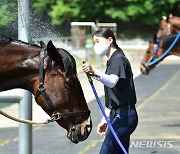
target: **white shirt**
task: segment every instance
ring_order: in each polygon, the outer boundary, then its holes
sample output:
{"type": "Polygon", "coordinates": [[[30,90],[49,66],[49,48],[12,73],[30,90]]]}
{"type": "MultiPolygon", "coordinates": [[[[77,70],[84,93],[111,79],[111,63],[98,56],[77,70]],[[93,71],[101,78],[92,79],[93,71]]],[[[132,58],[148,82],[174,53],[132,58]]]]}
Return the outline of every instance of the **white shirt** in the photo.
{"type": "Polygon", "coordinates": [[[95,69],[95,74],[96,74],[100,77],[97,77],[93,76],[93,78],[101,82],[106,86],[111,88],[115,87],[115,86],[117,83],[119,79],[119,77],[118,76],[113,74],[109,75],[106,74],[101,72],[100,71],[95,69]]]}

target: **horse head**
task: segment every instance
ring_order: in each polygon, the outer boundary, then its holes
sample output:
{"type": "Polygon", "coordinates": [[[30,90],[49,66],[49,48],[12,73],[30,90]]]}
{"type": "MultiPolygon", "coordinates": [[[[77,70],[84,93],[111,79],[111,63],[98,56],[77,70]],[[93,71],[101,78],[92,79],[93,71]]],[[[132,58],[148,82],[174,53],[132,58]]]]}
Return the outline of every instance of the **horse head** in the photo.
{"type": "Polygon", "coordinates": [[[50,40],[46,46],[42,41],[41,43],[41,47],[27,43],[4,36],[0,36],[0,54],[1,52],[0,61],[0,91],[8,90],[15,88],[20,88],[25,89],[31,92],[35,97],[36,101],[48,115],[62,127],[67,130],[67,136],[73,143],[77,143],[84,140],[88,137],[90,133],[92,128],[92,124],[89,110],[79,81],[77,75],[75,59],[66,51],[64,49],[56,48],[50,40]]]}
{"type": "Polygon", "coordinates": [[[170,55],[173,55],[180,56],[180,43],[179,34],[173,34],[171,35],[164,35],[159,38],[154,37],[154,40],[149,43],[149,46],[142,60],[140,68],[143,75],[144,74],[148,74],[151,69],[152,69],[160,62],[166,57],[170,55]]]}
{"type": "Polygon", "coordinates": [[[180,30],[180,18],[178,17],[176,17],[171,14],[169,14],[169,16],[168,14],[166,18],[166,16],[163,16],[160,24],[160,27],[157,33],[157,37],[159,37],[163,35],[175,34],[179,32],[180,30]]]}
{"type": "MultiPolygon", "coordinates": [[[[163,16],[160,27],[157,33],[156,35],[155,33],[153,40],[149,42],[149,45],[143,58],[141,63],[140,67],[142,74],[149,74],[149,71],[155,67],[159,62],[159,61],[156,63],[152,65],[149,65],[154,59],[160,57],[170,45],[173,40],[174,35],[180,31],[180,18],[178,17],[176,17],[171,14],[170,14],[166,17],[167,16],[163,16]],[[170,35],[171,34],[173,35],[170,35]]],[[[170,54],[178,55],[179,57],[179,48],[174,48],[172,49],[170,54]]]]}
{"type": "Polygon", "coordinates": [[[149,41],[149,45],[141,62],[140,69],[142,73],[142,74],[147,75],[148,75],[150,70],[154,68],[157,64],[157,63],[153,65],[149,65],[149,63],[153,61],[155,59],[159,57],[163,53],[161,49],[161,42],[159,42],[159,40],[157,38],[156,33],[151,41],[149,41]]]}
{"type": "MultiPolygon", "coordinates": [[[[67,136],[72,142],[77,143],[86,139],[89,135],[91,131],[92,127],[91,119],[89,110],[79,81],[77,76],[75,60],[70,54],[63,49],[57,48],[53,45],[52,41],[49,41],[47,45],[47,57],[45,60],[45,62],[47,58],[47,67],[44,74],[44,83],[43,87],[52,102],[50,106],[48,103],[46,97],[40,94],[36,98],[37,103],[51,116],[52,116],[54,112],[59,113],[60,118],[56,120],[58,124],[67,130],[68,132],[67,136]]],[[[33,90],[34,94],[37,89],[40,81],[37,80],[33,90]]]]}

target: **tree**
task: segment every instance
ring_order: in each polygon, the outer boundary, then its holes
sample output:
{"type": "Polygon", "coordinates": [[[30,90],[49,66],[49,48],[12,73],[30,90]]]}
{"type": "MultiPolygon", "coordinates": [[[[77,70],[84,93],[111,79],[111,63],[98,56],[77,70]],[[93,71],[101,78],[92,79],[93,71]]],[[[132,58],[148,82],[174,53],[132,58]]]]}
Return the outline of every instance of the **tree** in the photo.
{"type": "Polygon", "coordinates": [[[169,13],[173,13],[178,16],[178,12],[180,8],[180,3],[176,0],[165,0],[161,1],[153,0],[128,0],[124,1],[124,4],[119,7],[117,6],[119,5],[112,5],[105,13],[111,17],[112,18],[120,20],[124,22],[135,21],[139,20],[138,21],[148,25],[157,24],[159,24],[160,20],[163,15],[167,15],[169,13]]]}
{"type": "Polygon", "coordinates": [[[155,24],[159,24],[159,21],[163,15],[166,15],[171,12],[176,14],[176,12],[178,13],[180,7],[180,3],[176,0],[165,0],[161,1],[153,0],[120,0],[122,1],[116,0],[87,0],[56,0],[48,1],[40,0],[36,1],[34,0],[33,6],[35,8],[43,13],[44,13],[45,9],[50,17],[54,25],[58,25],[61,24],[66,21],[91,21],[100,20],[101,22],[105,22],[109,21],[116,20],[124,22],[137,21],[148,25],[155,24]]]}
{"type": "MultiPolygon", "coordinates": [[[[135,22],[137,21],[149,25],[155,24],[159,24],[159,21],[163,15],[167,15],[168,13],[172,13],[178,16],[180,15],[180,5],[179,1],[175,0],[165,0],[161,1],[153,0],[112,0],[72,0],[32,0],[33,6],[33,12],[39,15],[42,19],[48,16],[52,21],[53,25],[59,25],[65,22],[70,21],[94,21],[98,20],[101,22],[115,21],[116,20],[123,22],[135,22]]],[[[13,13],[17,11],[17,2],[10,0],[0,0],[0,25],[6,25],[13,21],[13,20],[17,20],[17,13],[13,13]]]]}
{"type": "Polygon", "coordinates": [[[36,1],[34,0],[33,7],[41,13],[45,13],[44,10],[45,10],[49,13],[47,13],[51,18],[54,25],[58,25],[64,23],[62,22],[73,21],[93,21],[97,19],[98,14],[102,14],[103,15],[98,17],[101,19],[103,19],[105,18],[105,14],[103,13],[105,9],[104,7],[106,3],[102,0],[99,1],[95,0],[89,0],[87,3],[87,0],[54,0],[50,2],[45,2],[44,4],[44,0],[40,0],[36,1]]]}

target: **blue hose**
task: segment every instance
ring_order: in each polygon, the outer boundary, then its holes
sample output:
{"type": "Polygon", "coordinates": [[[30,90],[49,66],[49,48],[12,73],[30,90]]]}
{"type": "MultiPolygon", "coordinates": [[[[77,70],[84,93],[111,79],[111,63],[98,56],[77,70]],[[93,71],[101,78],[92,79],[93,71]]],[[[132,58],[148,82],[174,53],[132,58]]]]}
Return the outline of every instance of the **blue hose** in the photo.
{"type": "Polygon", "coordinates": [[[89,75],[88,73],[87,76],[89,80],[91,86],[96,99],[101,110],[103,114],[103,116],[104,116],[109,128],[110,128],[111,131],[117,142],[121,148],[124,153],[124,154],[128,154],[121,142],[117,136],[108,118],[105,112],[100,100],[98,96],[92,80],[90,76],[89,75]]]}

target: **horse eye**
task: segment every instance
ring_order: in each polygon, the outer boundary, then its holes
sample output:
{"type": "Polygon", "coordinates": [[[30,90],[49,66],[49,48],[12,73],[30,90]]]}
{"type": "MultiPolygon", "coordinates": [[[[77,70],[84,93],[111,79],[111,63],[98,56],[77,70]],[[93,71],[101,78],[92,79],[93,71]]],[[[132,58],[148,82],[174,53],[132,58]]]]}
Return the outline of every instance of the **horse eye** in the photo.
{"type": "Polygon", "coordinates": [[[164,30],[164,28],[162,27],[159,29],[164,30]]]}

